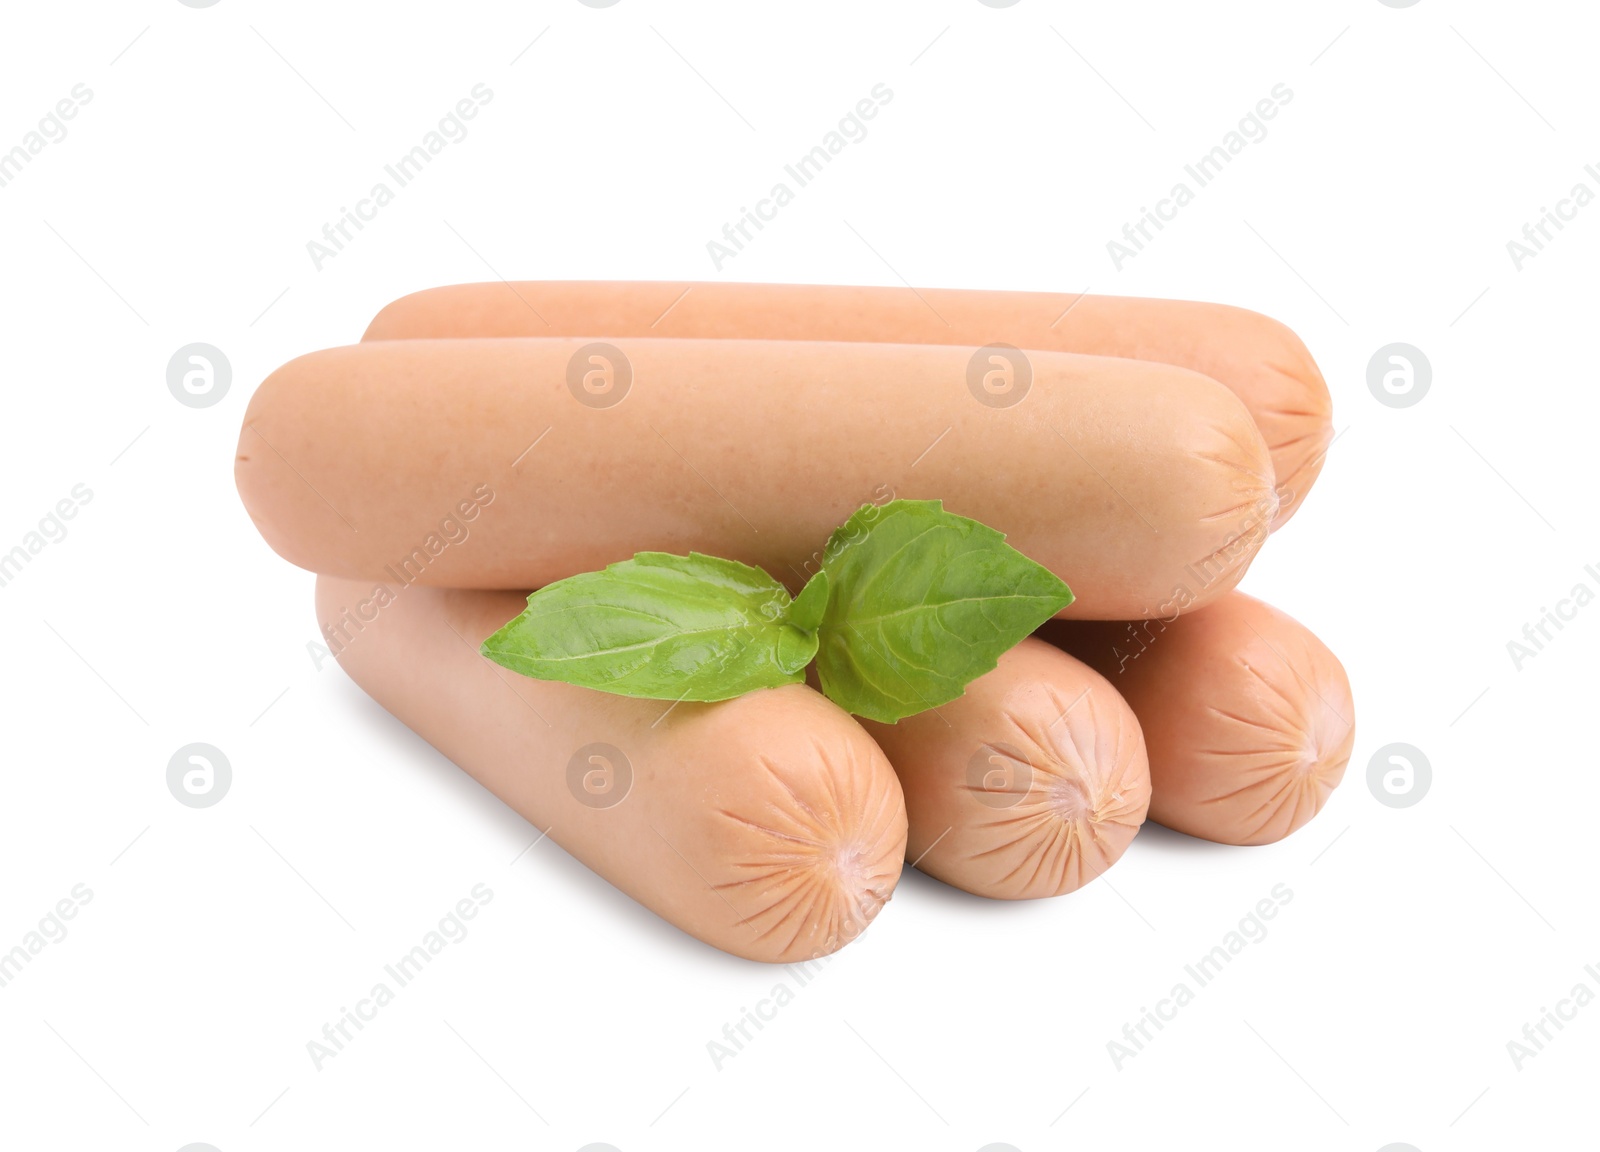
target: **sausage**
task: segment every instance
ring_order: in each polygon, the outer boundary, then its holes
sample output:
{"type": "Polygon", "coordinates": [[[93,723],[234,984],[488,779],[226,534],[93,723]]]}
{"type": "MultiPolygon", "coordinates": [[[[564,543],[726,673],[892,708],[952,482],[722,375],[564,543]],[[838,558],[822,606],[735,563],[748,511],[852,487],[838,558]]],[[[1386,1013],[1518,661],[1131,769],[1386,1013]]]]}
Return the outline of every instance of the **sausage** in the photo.
{"type": "Polygon", "coordinates": [[[830,953],[862,933],[895,888],[905,854],[906,820],[901,790],[883,753],[848,715],[803,684],[759,691],[719,704],[663,704],[516,676],[478,655],[477,644],[523,607],[515,593],[399,588],[320,577],[316,595],[318,618],[341,667],[374,699],[567,851],[657,915],[708,944],[753,961],[790,962],[830,953]]]}
{"type": "Polygon", "coordinates": [[[603,346],[568,338],[378,342],[317,352],[291,361],[263,382],[247,407],[235,475],[245,506],[269,545],[301,568],[346,578],[472,588],[532,588],[650,550],[705,553],[760,566],[795,588],[816,569],[829,534],[863,503],[898,497],[942,499],[947,509],[1005,532],[1011,545],[1058,574],[1077,594],[1066,615],[1119,620],[1164,615],[1211,600],[1236,584],[1266,535],[1276,505],[1267,450],[1241,402],[1211,379],[1167,364],[1031,352],[1032,383],[1024,402],[1007,408],[981,404],[969,388],[970,349],[942,346],[644,339],[603,346]],[[623,402],[590,407],[602,383],[608,376],[623,402]]]}
{"type": "Polygon", "coordinates": [[[1094,666],[1120,691],[1140,721],[1147,744],[1152,791],[1150,819],[1181,832],[1222,843],[1248,845],[1272,843],[1289,835],[1314,817],[1343,776],[1354,742],[1354,710],[1348,679],[1340,662],[1314,634],[1290,616],[1240,592],[1233,592],[1200,611],[1171,620],[1130,624],[1050,622],[1037,633],[1094,666]]]}
{"type": "Polygon", "coordinates": [[[1061,895],[1076,890],[1109,868],[1122,854],[1144,820],[1152,795],[1145,743],[1133,712],[1106,680],[1084,664],[1047,643],[1030,637],[1002,656],[996,668],[970,684],[958,700],[893,724],[862,721],[893,764],[902,784],[908,816],[907,858],[919,869],[968,892],[993,898],[1022,899],[1061,895]]]}
{"type": "Polygon", "coordinates": [[[1184,367],[1218,379],[1244,401],[1270,448],[1280,500],[1274,530],[1296,511],[1319,473],[1332,436],[1332,401],[1321,373],[1302,341],[1282,323],[1246,309],[1213,303],[1051,293],[765,284],[636,282],[494,282],[434,288],[401,298],[385,307],[370,324],[365,339],[485,336],[704,337],[986,345],[1000,341],[1017,347],[1149,360],[1184,367]]]}

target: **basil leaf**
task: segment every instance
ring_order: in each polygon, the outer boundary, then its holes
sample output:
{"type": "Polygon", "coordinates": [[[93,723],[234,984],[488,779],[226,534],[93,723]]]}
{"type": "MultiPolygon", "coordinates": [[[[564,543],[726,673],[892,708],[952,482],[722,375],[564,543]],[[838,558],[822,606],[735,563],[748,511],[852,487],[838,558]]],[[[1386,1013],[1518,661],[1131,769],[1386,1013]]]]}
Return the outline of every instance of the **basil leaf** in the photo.
{"type": "Polygon", "coordinates": [[[784,587],[758,568],[693,552],[687,557],[651,552],[552,584],[529,595],[527,609],[483,642],[482,654],[517,673],[636,697],[707,702],[725,700],[759,688],[804,682],[804,669],[816,652],[817,637],[785,622],[792,603],[784,587]]]}
{"type": "Polygon", "coordinates": [[[1071,590],[1053,574],[1004,543],[1004,535],[976,521],[945,512],[940,501],[894,500],[882,506],[864,505],[830,538],[823,565],[832,589],[819,633],[818,673],[824,694],[854,714],[889,723],[958,698],[969,682],[995,667],[999,657],[1073,600],[1071,590]]]}
{"type": "Polygon", "coordinates": [[[828,580],[826,574],[819,571],[807,584],[789,606],[785,615],[785,622],[789,626],[779,638],[777,659],[784,671],[802,671],[815,656],[818,645],[817,631],[825,609],[828,595],[828,580]]]}
{"type": "Polygon", "coordinates": [[[816,632],[823,618],[829,597],[829,578],[827,572],[819,570],[806,584],[799,595],[795,597],[787,616],[788,623],[804,632],[816,632]]]}

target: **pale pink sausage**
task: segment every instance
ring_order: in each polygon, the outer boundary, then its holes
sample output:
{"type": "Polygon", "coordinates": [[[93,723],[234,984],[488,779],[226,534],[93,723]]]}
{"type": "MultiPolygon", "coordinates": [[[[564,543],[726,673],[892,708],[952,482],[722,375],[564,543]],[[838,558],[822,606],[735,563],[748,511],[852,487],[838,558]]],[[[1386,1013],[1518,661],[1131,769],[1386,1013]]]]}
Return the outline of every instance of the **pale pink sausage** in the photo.
{"type": "Polygon", "coordinates": [[[385,306],[368,328],[365,339],[489,336],[698,337],[981,345],[1003,342],[1017,347],[1149,360],[1187,368],[1219,380],[1245,403],[1270,448],[1280,502],[1273,528],[1281,526],[1298,508],[1319,473],[1333,435],[1330,391],[1304,343],[1282,323],[1245,309],[1215,303],[1053,293],[845,286],[719,283],[521,281],[467,284],[427,289],[385,306]]]}
{"type": "Polygon", "coordinates": [[[1303,624],[1262,602],[1235,591],[1203,609],[1168,622],[1150,620],[1131,624],[1050,622],[1038,633],[1097,668],[1125,698],[1140,721],[1148,747],[1152,794],[1149,818],[1176,830],[1229,844],[1264,844],[1279,840],[1304,825],[1319,811],[1343,776],[1354,741],[1354,709],[1347,675],[1337,658],[1303,624]]]}
{"type": "Polygon", "coordinates": [[[863,722],[895,766],[904,791],[909,823],[907,858],[920,869],[970,893],[1004,899],[1047,897],[1072,892],[1108,869],[1122,854],[1145,818],[1152,793],[1144,739],[1133,713],[1104,677],[1051,645],[1030,637],[1001,657],[997,668],[970,684],[961,699],[892,724],[863,722]]]}
{"type": "Polygon", "coordinates": [[[567,851],[662,918],[714,947],[757,961],[790,962],[830,953],[862,934],[894,890],[905,854],[906,820],[900,787],[882,752],[846,713],[801,684],[756,692],[721,704],[665,704],[520,677],[479,656],[476,645],[524,606],[519,594],[399,587],[320,577],[316,605],[326,639],[344,669],[371,696],[567,851]]]}
{"type": "Polygon", "coordinates": [[[862,504],[894,497],[932,499],[1007,534],[1009,544],[1064,578],[1077,595],[1066,616],[1122,619],[1165,615],[1212,600],[1236,584],[1264,539],[1276,505],[1267,450],[1241,401],[1212,379],[1170,365],[1046,352],[1029,352],[1031,384],[1019,404],[986,404],[997,369],[972,349],[947,346],[712,340],[621,340],[597,349],[581,338],[382,341],[313,353],[281,367],[255,392],[245,416],[235,475],[246,508],[267,542],[289,561],[318,573],[395,583],[482,588],[532,588],[650,550],[705,553],[758,565],[795,589],[815,570],[830,533],[862,504]]]}

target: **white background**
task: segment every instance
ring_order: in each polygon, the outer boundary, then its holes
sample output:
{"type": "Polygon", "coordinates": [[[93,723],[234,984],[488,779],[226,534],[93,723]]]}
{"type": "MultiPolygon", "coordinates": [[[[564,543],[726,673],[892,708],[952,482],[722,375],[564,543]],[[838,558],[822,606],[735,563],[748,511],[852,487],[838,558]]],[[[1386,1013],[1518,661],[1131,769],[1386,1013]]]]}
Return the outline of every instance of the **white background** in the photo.
{"type": "Polygon", "coordinates": [[[569,0],[459,4],[129,0],[4,6],[0,148],[9,148],[80,81],[94,97],[0,195],[5,351],[0,551],[15,545],[78,483],[94,498],[0,595],[6,747],[0,821],[0,951],[15,945],[77,883],[94,898],[0,994],[0,1145],[32,1149],[582,1148],[1097,1147],[1494,1149],[1591,1146],[1600,1006],[1588,1007],[1518,1072],[1505,1045],[1600,963],[1593,860],[1597,606],[1517,671],[1505,645],[1600,563],[1593,513],[1597,207],[1588,208],[1518,272],[1505,245],[1600,163],[1591,6],[1472,2],[1147,4],[682,4],[629,0],[599,11],[569,0]],[[983,902],[908,871],[885,914],[718,1071],[705,1045],[789,974],[724,956],[665,926],[546,841],[521,857],[532,830],[310,653],[312,577],[281,562],[255,535],[232,487],[233,446],[250,390],[293,355],[355,340],[380,305],[405,291],[499,275],[517,278],[732,279],[1108,292],[1222,300],[1274,314],[1301,333],[1329,378],[1340,437],[1306,508],[1266,548],[1243,585],[1307,622],[1344,660],[1354,686],[1359,730],[1347,781],[1313,824],[1276,847],[1224,849],[1147,826],[1112,874],[1072,897],[1021,905],[983,902]],[[495,898],[457,942],[321,1072],[305,1045],[478,882],[495,898]],[[305,245],[481,81],[495,93],[469,130],[320,272],[305,245]],[[1280,81],[1294,99],[1222,176],[1119,273],[1105,246],[1280,81]],[[745,251],[718,271],[705,246],[880,81],[894,101],[745,251]],[[1278,883],[1294,901],[1144,1052],[1117,1071],[1105,1046],[1278,883]],[[1392,340],[1416,344],[1433,364],[1432,391],[1414,408],[1383,407],[1365,385],[1368,358],[1392,340]],[[1379,805],[1364,780],[1373,751],[1395,740],[1417,745],[1434,765],[1431,792],[1404,811],[1379,805]],[[224,749],[235,780],[215,808],[186,809],[165,788],[167,758],[195,740],[224,749]],[[166,390],[168,357],[195,340],[224,350],[235,380],[214,408],[188,409],[166,390]]]}

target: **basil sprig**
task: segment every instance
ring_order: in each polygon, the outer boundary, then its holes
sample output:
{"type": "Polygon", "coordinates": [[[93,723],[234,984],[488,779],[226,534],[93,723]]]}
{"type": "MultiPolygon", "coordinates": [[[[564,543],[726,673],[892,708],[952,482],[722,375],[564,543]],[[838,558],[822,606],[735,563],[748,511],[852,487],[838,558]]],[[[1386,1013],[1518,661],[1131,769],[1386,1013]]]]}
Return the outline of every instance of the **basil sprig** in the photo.
{"type": "Polygon", "coordinates": [[[712,702],[764,688],[804,682],[804,668],[815,658],[823,693],[850,712],[889,723],[957,698],[971,681],[996,666],[997,658],[1074,599],[1067,584],[1005,543],[1002,533],[944,510],[938,501],[894,500],[882,506],[864,504],[829,540],[820,570],[793,599],[782,585],[758,568],[697,553],[684,557],[654,551],[549,585],[529,596],[527,609],[483,642],[482,654],[518,673],[635,697],[712,702]]]}
{"type": "Polygon", "coordinates": [[[526,610],[484,641],[482,653],[505,667],[533,678],[554,680],[629,696],[710,702],[728,699],[756,689],[804,682],[804,670],[816,653],[821,592],[793,602],[785,588],[761,569],[696,553],[685,557],[648,551],[606,568],[558,581],[530,595],[526,610]],[[803,628],[791,622],[798,606],[803,628]]]}

